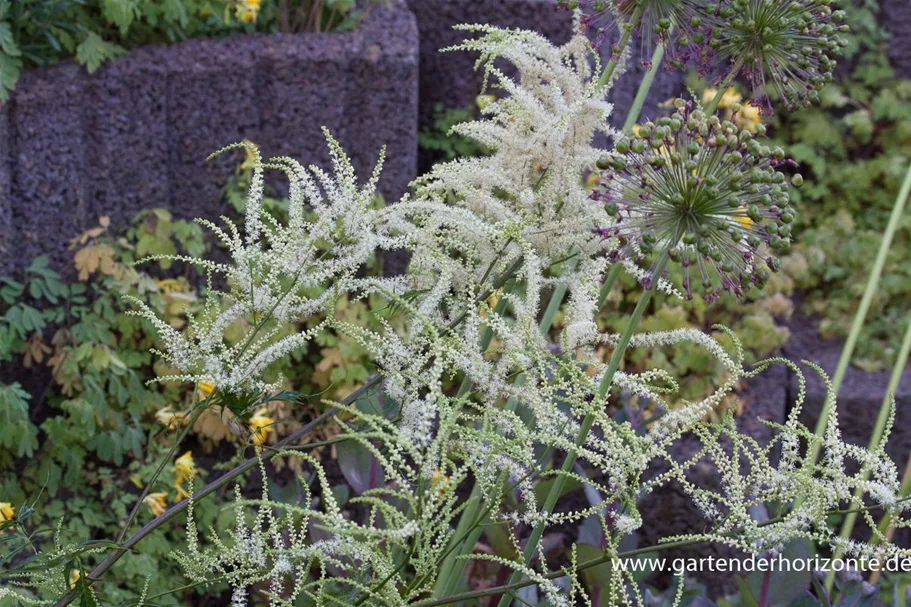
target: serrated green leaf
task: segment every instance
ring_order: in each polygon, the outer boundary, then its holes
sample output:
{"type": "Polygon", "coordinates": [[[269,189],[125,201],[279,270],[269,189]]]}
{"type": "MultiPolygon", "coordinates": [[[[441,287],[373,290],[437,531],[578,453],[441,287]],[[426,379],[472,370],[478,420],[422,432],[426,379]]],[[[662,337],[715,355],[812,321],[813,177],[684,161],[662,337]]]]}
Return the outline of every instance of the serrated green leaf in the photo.
{"type": "Polygon", "coordinates": [[[117,26],[120,32],[121,36],[126,36],[137,14],[138,10],[137,5],[131,0],[103,0],[102,11],[105,19],[117,26]]]}
{"type": "Polygon", "coordinates": [[[19,58],[0,52],[0,98],[4,101],[8,100],[10,92],[14,89],[20,75],[22,66],[22,62],[19,58]]]}
{"type": "Polygon", "coordinates": [[[21,53],[15,40],[9,23],[5,22],[0,22],[0,50],[12,57],[19,57],[21,53]]]}
{"type": "Polygon", "coordinates": [[[29,418],[29,404],[30,396],[17,382],[10,385],[0,385],[0,448],[6,449],[17,457],[31,456],[38,447],[38,442],[37,438],[38,430],[31,422],[29,418]]]}
{"type": "Polygon", "coordinates": [[[109,43],[104,40],[96,33],[90,32],[82,42],[78,46],[76,52],[78,62],[85,66],[90,74],[96,71],[104,61],[115,58],[124,52],[123,48],[115,44],[109,43]]]}

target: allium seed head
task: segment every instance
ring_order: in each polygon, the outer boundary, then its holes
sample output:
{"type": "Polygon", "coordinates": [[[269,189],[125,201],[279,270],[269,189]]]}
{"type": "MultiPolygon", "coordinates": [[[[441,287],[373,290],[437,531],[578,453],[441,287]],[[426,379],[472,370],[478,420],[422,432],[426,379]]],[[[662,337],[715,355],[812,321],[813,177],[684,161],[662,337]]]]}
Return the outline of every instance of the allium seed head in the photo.
{"type": "Polygon", "coordinates": [[[753,99],[768,98],[769,91],[775,91],[789,108],[808,105],[818,97],[818,93],[827,82],[831,81],[836,64],[834,58],[848,42],[841,36],[848,31],[848,26],[843,24],[845,12],[832,9],[837,0],[728,0],[707,5],[712,25],[709,53],[715,56],[719,80],[736,65],[754,88],[753,99]]]}
{"type": "MultiPolygon", "coordinates": [[[[654,44],[661,43],[669,47],[669,64],[675,67],[682,67],[688,54],[686,49],[691,45],[694,38],[704,41],[708,38],[700,35],[693,29],[702,27],[704,21],[697,3],[693,0],[645,0],[641,7],[641,17],[635,34],[643,41],[643,57],[649,56],[653,49],[654,44]],[[675,52],[679,42],[682,52],[675,52]]],[[[597,47],[612,31],[619,30],[616,24],[629,23],[634,20],[639,6],[638,0],[581,0],[574,2],[563,0],[558,5],[570,8],[578,8],[582,11],[581,25],[597,47]]]]}
{"type": "MultiPolygon", "coordinates": [[[[636,135],[618,141],[614,154],[599,163],[603,181],[592,197],[605,204],[609,213],[617,218],[614,225],[596,230],[601,236],[618,239],[617,258],[651,257],[651,270],[644,280],[648,289],[668,262],[680,263],[684,269],[683,288],[690,297],[695,279],[709,302],[726,289],[741,298],[751,284],[762,286],[769,275],[765,268],[778,269],[778,261],[764,250],[781,251],[788,249],[795,213],[791,205],[787,178],[775,168],[787,162],[781,148],[770,148],[734,124],[692,109],[691,103],[678,98],[674,115],[641,126],[636,135]],[[698,276],[689,275],[695,266],[698,276]]],[[[757,135],[762,136],[766,129],[758,124],[757,135]]]]}

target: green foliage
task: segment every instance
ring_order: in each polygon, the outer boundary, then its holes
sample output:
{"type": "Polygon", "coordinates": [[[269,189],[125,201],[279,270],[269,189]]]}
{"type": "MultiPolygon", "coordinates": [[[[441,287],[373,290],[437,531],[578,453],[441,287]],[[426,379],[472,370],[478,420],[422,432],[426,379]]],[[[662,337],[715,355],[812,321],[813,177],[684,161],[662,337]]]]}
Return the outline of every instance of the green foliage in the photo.
{"type": "MultiPolygon", "coordinates": [[[[494,107],[472,135],[497,149],[490,157],[440,166],[417,185],[415,197],[377,213],[371,198],[380,170],[361,188],[346,155],[330,137],[335,176],[307,170],[286,158],[264,166],[254,148],[225,197],[246,216],[244,238],[231,222],[220,235],[232,262],[222,263],[199,229],[159,209],[141,213],[126,232],[111,231],[107,219],[72,242],[78,282],[70,284],[38,260],[20,281],[4,278],[0,294],[5,358],[36,372],[22,375],[36,386],[7,385],[0,394],[8,434],[0,435],[0,491],[4,536],[20,540],[4,563],[3,576],[29,583],[48,601],[71,589],[81,605],[99,605],[88,573],[120,528],[132,521],[130,484],[152,490],[144,501],[154,516],[186,494],[182,484],[194,468],[190,451],[159,475],[188,435],[196,453],[213,449],[255,427],[263,482],[238,479],[231,541],[216,505],[190,504],[185,537],[173,519],[161,525],[97,587],[106,601],[146,604],[149,584],[174,588],[165,554],[173,548],[188,577],[211,594],[213,571],[233,589],[232,604],[284,603],[285,591],[302,602],[400,605],[443,594],[438,604],[455,602],[446,559],[485,561],[512,581],[526,576],[535,587],[519,599],[536,605],[540,589],[551,604],[576,604],[592,589],[602,605],[617,604],[618,595],[645,605],[643,580],[607,565],[610,557],[644,553],[622,544],[643,524],[638,499],[675,480],[705,517],[700,531],[661,539],[684,546],[710,542],[753,553],[777,551],[794,538],[811,537],[825,550],[836,547],[830,522],[844,504],[861,509],[873,528],[873,508],[900,515],[897,470],[882,448],[870,451],[842,442],[833,412],[821,462],[800,449],[820,440],[798,420],[805,395],[803,381],[790,417],[763,446],[739,431],[727,405],[737,382],[751,379],[774,363],[799,368],[778,358],[743,366],[781,345],[787,334],[774,323],[791,312],[790,296],[807,260],[795,252],[765,295],[709,309],[702,300],[680,303],[656,295],[654,313],[637,326],[651,295],[626,276],[607,313],[592,305],[604,276],[612,276],[583,177],[599,153],[590,147],[596,116],[586,40],[576,39],[576,51],[555,48],[530,34],[476,27],[484,35],[465,44],[491,61],[512,44],[523,76],[512,103],[494,107]],[[334,420],[336,437],[308,435],[313,444],[266,450],[270,437],[299,426],[315,407],[285,408],[284,398],[306,405],[327,394],[348,394],[379,368],[375,393],[351,396],[320,418],[334,420]],[[540,297],[558,284],[562,275],[570,295],[556,349],[540,337],[540,297]],[[397,247],[413,253],[409,276],[378,280],[372,254],[397,247]],[[582,522],[579,544],[553,558],[540,531],[582,522]],[[262,196],[262,167],[285,168],[292,178],[290,202],[262,196]],[[348,487],[330,484],[335,465],[325,467],[309,452],[331,444],[348,487]],[[696,487],[687,472],[704,456],[715,465],[717,484],[696,487]],[[698,329],[726,319],[751,340],[748,353],[731,331],[717,340],[698,329]],[[671,447],[689,433],[704,445],[698,456],[683,462],[671,447]],[[270,478],[262,460],[275,457],[297,475],[270,478]],[[848,458],[877,473],[873,483],[843,467],[848,458]],[[204,287],[183,263],[187,258],[210,270],[204,287]],[[585,492],[588,505],[556,503],[578,488],[585,492]],[[625,395],[618,408],[602,406],[612,385],[625,395]],[[32,515],[61,522],[53,533],[32,524],[32,515]],[[467,481],[475,483],[476,506],[455,488],[467,481]],[[138,314],[124,314],[121,295],[142,307],[138,314]],[[773,503],[788,511],[770,519],[759,512],[773,503]],[[492,551],[470,557],[483,533],[492,551]],[[648,475],[653,462],[671,463],[666,474],[648,475]],[[629,340],[629,366],[615,376],[629,340]],[[568,129],[574,137],[529,137],[568,129]],[[570,569],[601,565],[582,578],[570,569]],[[137,268],[132,262],[144,257],[158,262],[137,268]],[[465,389],[449,394],[461,375],[465,389]],[[146,353],[160,341],[160,358],[146,353]]],[[[832,148],[848,159],[850,137],[869,145],[877,140],[877,121],[902,119],[891,103],[869,101],[870,111],[845,112],[841,134],[820,132],[825,116],[792,117],[807,162],[825,172],[832,148]]],[[[722,606],[832,605],[809,574],[781,580],[741,579],[741,593],[722,606]]],[[[136,24],[138,7],[104,4],[103,16],[123,36],[136,24]]],[[[91,66],[104,60],[106,39],[89,31],[82,59],[91,66]]],[[[713,603],[691,591],[647,604],[705,606],[713,603]]],[[[874,606],[866,590],[846,581],[840,600],[874,606]]],[[[232,465],[241,454],[224,447],[200,474],[232,465]]],[[[259,2],[247,2],[241,21],[257,23],[259,2]]],[[[436,150],[454,154],[471,151],[438,139],[436,150]]]]}
{"type": "MultiPolygon", "coordinates": [[[[28,390],[18,383],[0,386],[0,493],[5,501],[20,505],[29,497],[44,496],[35,506],[38,519],[63,522],[60,532],[69,538],[111,537],[123,523],[136,495],[122,489],[134,478],[149,478],[157,460],[145,457],[164,454],[161,448],[148,445],[148,438],[161,430],[153,414],[180,396],[179,391],[145,385],[155,372],[148,350],[155,338],[145,322],[124,314],[119,294],[142,292],[166,313],[170,302],[165,287],[186,278],[155,279],[130,267],[137,249],[150,246],[149,238],[161,246],[187,251],[201,244],[197,225],[172,220],[166,211],[140,213],[133,225],[121,236],[109,234],[107,219],[74,241],[74,268],[82,280],[67,282],[42,257],[35,260],[20,279],[0,277],[0,344],[0,359],[25,369],[28,390]]],[[[163,561],[145,561],[145,566],[123,571],[113,587],[113,596],[136,598],[134,594],[119,594],[119,586],[135,588],[148,573],[158,580],[168,565],[163,561]]],[[[152,544],[154,553],[162,556],[168,552],[167,529],[152,544]]],[[[35,540],[42,544],[46,538],[39,534],[35,540]]],[[[179,323],[180,311],[171,315],[179,323]]]]}
{"type": "MultiPolygon", "coordinates": [[[[473,119],[475,114],[474,108],[447,108],[439,103],[435,105],[431,127],[421,129],[418,135],[418,145],[423,149],[433,153],[436,160],[448,161],[458,157],[472,157],[486,154],[487,150],[477,142],[469,138],[452,132],[451,129],[456,125],[473,119]]],[[[479,97],[479,105],[484,101],[479,97]]]]}
{"type": "Polygon", "coordinates": [[[21,457],[26,456],[31,457],[37,446],[37,428],[30,422],[28,402],[31,396],[17,383],[8,386],[0,385],[0,445],[3,449],[0,453],[0,457],[9,456],[21,457]]]}
{"type": "MultiPolygon", "coordinates": [[[[868,0],[846,7],[852,27],[847,54],[850,61],[843,74],[821,92],[821,104],[794,112],[782,111],[762,120],[771,128],[775,141],[799,164],[805,183],[795,194],[795,203],[799,209],[795,243],[769,287],[743,305],[726,296],[710,309],[700,301],[684,303],[674,322],[667,322],[671,311],[661,309],[662,327],[708,327],[717,322],[732,327],[752,355],[762,357],[785,345],[789,332],[781,325],[791,317],[797,301],[802,302],[803,311],[819,318],[822,338],[843,338],[848,334],[897,193],[911,157],[911,81],[899,78],[886,57],[886,37],[876,20],[877,2],[868,0]]],[[[905,262],[911,255],[911,217],[906,214],[894,241],[853,362],[866,370],[878,370],[891,364],[908,320],[907,303],[911,297],[911,267],[905,262]]],[[[689,367],[684,355],[666,351],[658,361],[639,355],[638,364],[649,368],[668,363],[683,375],[689,367]]],[[[682,385],[691,397],[707,393],[715,382],[710,374],[687,378],[682,385]]],[[[617,314],[606,323],[617,331],[623,315],[617,314]]],[[[694,90],[702,90],[706,84],[694,76],[689,83],[694,90]]],[[[629,279],[623,284],[628,295],[637,288],[629,279]]]]}
{"type": "MultiPolygon", "coordinates": [[[[773,124],[776,139],[801,166],[806,181],[800,192],[797,238],[792,258],[783,265],[805,297],[805,308],[820,317],[822,337],[843,337],[847,335],[896,196],[911,157],[911,81],[901,79],[889,65],[885,52],[884,37],[876,23],[874,1],[849,7],[856,34],[852,37],[853,67],[823,91],[821,106],[794,113],[777,116],[773,124]]],[[[873,305],[857,347],[854,363],[870,371],[891,364],[907,321],[907,303],[911,297],[911,216],[905,214],[892,246],[873,305]]]]}

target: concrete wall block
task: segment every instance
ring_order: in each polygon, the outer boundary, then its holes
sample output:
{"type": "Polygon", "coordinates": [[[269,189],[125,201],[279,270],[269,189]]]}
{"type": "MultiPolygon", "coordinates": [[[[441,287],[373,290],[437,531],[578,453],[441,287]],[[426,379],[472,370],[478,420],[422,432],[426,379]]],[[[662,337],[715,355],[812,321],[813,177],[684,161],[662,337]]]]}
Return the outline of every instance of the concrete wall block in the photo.
{"type": "Polygon", "coordinates": [[[86,116],[90,95],[82,71],[71,65],[66,65],[54,70],[54,78],[49,78],[46,70],[27,71],[21,78],[12,101],[6,104],[9,126],[7,135],[9,171],[11,176],[9,199],[16,248],[11,253],[8,262],[14,269],[26,266],[34,255],[44,254],[58,260],[64,257],[69,240],[92,224],[87,176],[93,172],[86,134],[86,116]]]}
{"type": "Polygon", "coordinates": [[[161,70],[127,55],[123,61],[86,80],[87,109],[84,131],[89,161],[85,174],[80,177],[85,181],[91,216],[109,215],[116,222],[124,222],[136,209],[169,205],[168,143],[167,138],[168,112],[166,79],[161,70]]]}
{"type": "Polygon", "coordinates": [[[883,26],[892,36],[889,46],[889,56],[893,66],[900,78],[911,78],[911,38],[908,34],[911,29],[911,4],[906,0],[880,0],[880,22],[883,26]]]}
{"type": "MultiPolygon", "coordinates": [[[[257,35],[216,40],[193,40],[173,46],[139,48],[91,75],[72,63],[26,71],[0,121],[5,149],[0,155],[0,224],[0,270],[20,271],[37,255],[49,255],[59,269],[69,267],[68,240],[95,224],[99,215],[108,215],[121,222],[141,209],[162,206],[187,219],[201,216],[213,219],[226,212],[219,193],[238,164],[239,152],[207,162],[209,153],[245,138],[260,144],[264,156],[288,155],[306,164],[327,165],[329,158],[320,128],[326,125],[349,151],[358,174],[366,181],[384,144],[389,158],[380,187],[387,200],[398,200],[416,174],[418,43],[414,17],[401,3],[374,8],[355,32],[337,34],[257,35]],[[16,234],[18,249],[12,255],[9,234],[16,234]]],[[[284,190],[284,178],[276,173],[269,180],[284,190]]]]}

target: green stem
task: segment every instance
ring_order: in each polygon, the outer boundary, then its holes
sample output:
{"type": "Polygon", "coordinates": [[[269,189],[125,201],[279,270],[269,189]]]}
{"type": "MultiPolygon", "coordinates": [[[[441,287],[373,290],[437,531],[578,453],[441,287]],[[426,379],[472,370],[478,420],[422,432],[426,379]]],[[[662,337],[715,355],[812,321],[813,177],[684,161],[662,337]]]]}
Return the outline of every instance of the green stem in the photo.
{"type": "MultiPolygon", "coordinates": [[[[260,462],[269,461],[286,446],[291,446],[322,423],[332,418],[340,411],[339,407],[333,406],[322,413],[313,420],[278,443],[273,448],[245,461],[195,493],[190,499],[195,502],[199,501],[239,476],[257,467],[260,462]]],[[[190,500],[184,500],[176,504],[132,534],[119,548],[109,555],[86,576],[91,580],[98,580],[128,551],[159,527],[187,508],[190,500]]],[[[381,383],[383,376],[376,376],[362,387],[354,391],[341,402],[347,405],[351,405],[381,383]]],[[[522,261],[518,260],[493,284],[493,290],[478,297],[476,303],[482,302],[512,277],[522,261]]],[[[54,607],[64,607],[75,599],[75,590],[70,590],[55,602],[54,607]]],[[[468,316],[466,311],[448,325],[448,329],[454,329],[468,316]]]]}
{"type": "MultiPolygon", "coordinates": [[[[893,398],[898,389],[911,352],[911,318],[904,336],[900,350],[895,362],[888,386],[879,411],[868,448],[872,451],[880,447],[885,427],[892,409],[893,398]]],[[[840,532],[840,537],[846,539],[850,537],[857,518],[857,512],[847,515],[840,532]]],[[[826,581],[826,587],[830,592],[834,583],[834,572],[830,571],[826,581]]],[[[869,478],[870,472],[869,467],[864,467],[861,473],[861,478],[864,482],[869,478]]],[[[864,493],[863,489],[859,488],[855,491],[854,496],[856,500],[862,500],[864,493]]],[[[879,525],[888,528],[890,515],[886,514],[879,525]]],[[[834,555],[834,559],[840,559],[843,553],[843,549],[840,545],[834,555]]],[[[906,478],[903,483],[903,489],[908,479],[906,478]]],[[[876,535],[873,539],[879,540],[876,535]]]]}
{"type": "MultiPolygon", "coordinates": [[[[911,456],[909,456],[906,463],[899,494],[902,498],[907,498],[911,492],[911,456]]],[[[887,539],[891,539],[894,530],[891,525],[891,516],[887,512],[878,525],[878,529],[887,539]]],[[[880,542],[878,535],[871,538],[870,543],[877,546],[880,542]]]]}
{"type": "MultiPolygon", "coordinates": [[[[711,540],[699,538],[687,540],[681,540],[653,545],[618,553],[614,556],[606,555],[582,562],[573,569],[574,573],[609,562],[613,562],[613,559],[628,559],[640,555],[706,543],[711,540]]],[[[463,593],[436,600],[428,600],[417,603],[411,607],[440,607],[446,605],[453,605],[463,601],[483,598],[489,596],[498,595],[529,586],[537,584],[537,580],[528,579],[481,590],[463,593]]],[[[845,511],[839,510],[832,511],[827,514],[847,514],[882,509],[878,504],[867,507],[845,511]]],[[[546,580],[558,579],[567,575],[565,568],[540,576],[546,580]]],[[[757,524],[759,528],[782,522],[786,517],[780,516],[757,524]]],[[[735,537],[740,530],[722,534],[727,537],[735,537]]]]}
{"type": "MultiPolygon", "coordinates": [[[[493,337],[493,330],[488,326],[483,329],[480,342],[480,351],[485,352],[489,347],[493,337]]],[[[463,379],[457,392],[456,399],[464,398],[470,391],[473,383],[467,374],[463,379]]],[[[494,307],[493,313],[498,314],[502,314],[505,309],[507,302],[507,298],[501,297],[494,307]]],[[[505,288],[504,292],[508,294],[512,293],[515,283],[511,283],[510,286],[505,288]]]]}
{"type": "Polygon", "coordinates": [[[638,119],[655,77],[658,70],[662,64],[665,51],[664,44],[658,45],[653,53],[651,61],[651,67],[646,73],[642,80],[638,89],[637,94],[629,111],[625,122],[623,126],[623,131],[628,132],[632,129],[638,119]]]}
{"type": "Polygon", "coordinates": [[[707,115],[712,115],[719,105],[724,96],[725,92],[728,87],[725,84],[717,89],[717,91],[714,97],[710,102],[708,106],[706,106],[705,111],[707,115]]]}
{"type": "Polygon", "coordinates": [[[636,8],[628,23],[624,24],[624,31],[618,46],[618,51],[613,53],[600,78],[598,84],[600,88],[606,87],[611,81],[619,64],[619,61],[626,49],[632,34],[639,27],[645,7],[645,0],[638,0],[636,8]]]}
{"type": "MultiPolygon", "coordinates": [[[[895,201],[890,219],[882,238],[879,250],[863,294],[861,302],[853,320],[849,335],[841,354],[832,383],[832,391],[836,398],[856,345],[883,271],[890,247],[897,230],[911,190],[911,167],[909,167],[903,184],[895,201]]],[[[829,399],[820,412],[815,429],[815,435],[820,438],[824,436],[831,407],[829,399]]],[[[812,466],[816,463],[820,449],[820,441],[815,441],[808,450],[807,463],[812,466]]]]}
{"type": "Polygon", "coordinates": [[[193,416],[179,433],[174,443],[166,455],[160,462],[148,483],[144,487],[133,507],[124,525],[118,535],[114,543],[121,543],[135,518],[143,502],[150,492],[151,488],[160,476],[168,462],[173,458],[184,439],[204,409],[204,402],[196,404],[196,410],[193,416]]]}
{"type": "MultiPolygon", "coordinates": [[[[470,553],[481,536],[483,529],[478,523],[478,513],[481,508],[481,499],[480,490],[477,485],[473,489],[456,529],[454,536],[461,544],[460,549],[451,553],[444,562],[439,574],[434,596],[445,596],[455,591],[462,579],[468,561],[457,557],[470,553]]],[[[567,285],[559,285],[552,294],[547,308],[539,326],[541,333],[546,334],[552,326],[555,315],[563,301],[567,290],[567,285]]],[[[621,264],[616,264],[611,267],[599,293],[597,309],[600,310],[622,271],[621,264]]],[[[520,403],[511,397],[504,406],[506,410],[514,412],[520,403]]],[[[576,257],[569,262],[568,268],[570,272],[574,271],[577,261],[576,257]]],[[[520,374],[514,381],[519,386],[524,380],[524,375],[520,374]]]]}
{"type": "Polygon", "coordinates": [[[738,60],[724,79],[718,88],[715,96],[709,104],[709,105],[704,108],[705,115],[711,116],[717,109],[724,96],[725,93],[730,86],[737,74],[743,66],[743,60],[738,60]]]}
{"type": "Polygon", "coordinates": [[[612,266],[604,283],[603,284],[598,297],[596,310],[600,311],[603,307],[616,281],[622,273],[622,268],[621,264],[617,263],[612,266]]]}
{"type": "MultiPolygon", "coordinates": [[[[603,402],[606,398],[614,376],[620,365],[627,347],[651,299],[653,289],[644,290],[621,336],[599,385],[593,406],[603,402]]],[[[595,414],[589,414],[584,417],[575,441],[575,448],[567,452],[561,471],[565,473],[570,472],[577,458],[577,448],[583,445],[596,420],[595,414]]],[[[543,505],[542,512],[548,515],[552,512],[558,499],[562,496],[567,477],[564,473],[556,477],[543,505]]],[[[539,542],[544,530],[544,524],[538,524],[532,530],[523,553],[523,565],[528,566],[537,550],[539,542]]],[[[509,607],[513,597],[504,593],[499,603],[499,607],[509,607]]],[[[519,582],[523,574],[518,570],[511,575],[509,584],[519,582]]],[[[658,264],[654,270],[655,281],[663,274],[663,264],[658,264]]]]}
{"type": "MultiPolygon", "coordinates": [[[[911,456],[909,456],[907,461],[899,494],[901,498],[899,501],[906,501],[911,490],[911,456]]],[[[886,541],[891,541],[894,533],[894,528],[892,524],[891,516],[889,512],[885,513],[878,526],[878,531],[885,537],[886,541]]],[[[877,584],[881,575],[881,570],[876,570],[871,573],[869,583],[875,585],[877,584]]],[[[880,536],[874,535],[869,542],[877,546],[880,542],[880,536]]]]}
{"type": "MultiPolygon", "coordinates": [[[[456,539],[437,562],[448,559],[455,549],[460,545],[474,546],[480,534],[481,527],[486,526],[485,521],[493,510],[500,505],[498,501],[489,504],[480,516],[476,516],[470,526],[463,535],[455,534],[456,539]]],[[[506,486],[501,495],[507,495],[518,487],[540,469],[548,454],[543,454],[538,464],[517,480],[510,486],[506,486]]],[[[421,585],[431,573],[427,573],[424,578],[415,578],[409,586],[406,592],[421,585]]],[[[456,574],[451,584],[456,585],[460,575],[456,574]]],[[[504,485],[508,480],[504,477],[500,480],[504,485]]],[[[438,589],[435,588],[433,596],[438,596],[438,589]]],[[[437,586],[442,576],[437,575],[437,586]]],[[[444,596],[448,596],[451,592],[447,592],[444,596]]]]}
{"type": "MultiPolygon", "coordinates": [[[[457,557],[471,552],[482,532],[478,518],[482,499],[479,486],[475,484],[460,517],[454,536],[456,542],[462,544],[456,549],[451,551],[444,561],[438,574],[433,596],[445,596],[454,591],[462,578],[467,561],[457,557]]],[[[539,324],[539,329],[542,334],[547,334],[551,329],[555,316],[561,306],[569,286],[563,282],[554,289],[544,314],[539,324]]],[[[567,263],[568,274],[576,270],[580,255],[571,255],[567,263]]],[[[518,403],[515,399],[509,398],[504,408],[510,411],[516,411],[518,403]]],[[[514,378],[514,385],[522,385],[524,381],[524,372],[514,378]]],[[[467,383],[467,389],[470,389],[471,381],[466,377],[459,392],[467,383]]],[[[571,252],[576,252],[575,246],[571,252]]]]}

